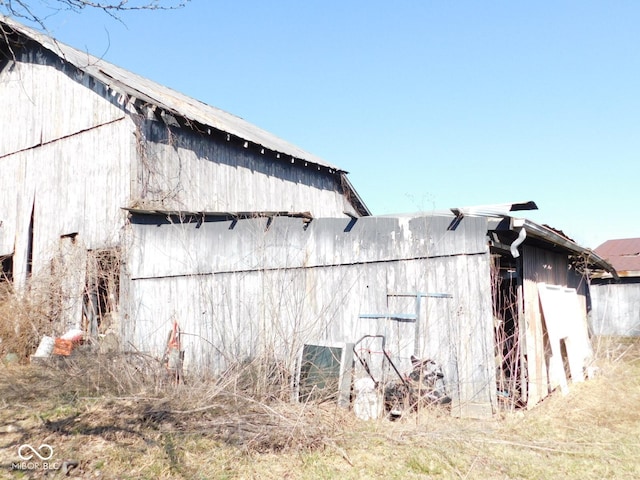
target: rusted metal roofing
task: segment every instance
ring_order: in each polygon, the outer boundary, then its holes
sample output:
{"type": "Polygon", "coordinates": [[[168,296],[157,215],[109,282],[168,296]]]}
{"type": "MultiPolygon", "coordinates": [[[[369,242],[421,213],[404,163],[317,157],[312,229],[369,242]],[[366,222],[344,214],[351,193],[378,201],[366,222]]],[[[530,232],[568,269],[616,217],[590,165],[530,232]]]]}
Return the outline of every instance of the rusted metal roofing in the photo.
{"type": "Polygon", "coordinates": [[[66,45],[48,36],[27,27],[4,16],[0,16],[0,31],[9,29],[36,42],[53,53],[110,88],[114,93],[126,95],[155,106],[170,114],[210,127],[275,152],[340,172],[344,171],[320,158],[232,114],[189,97],[162,85],[121,68],[89,54],[66,45]]]}
{"type": "Polygon", "coordinates": [[[614,239],[606,241],[595,249],[596,253],[602,257],[607,259],[616,269],[620,276],[640,276],[640,238],[627,238],[625,239],[614,239]]]}
{"type": "Polygon", "coordinates": [[[567,235],[566,233],[559,229],[553,227],[547,224],[542,224],[542,226],[548,229],[570,241],[575,243],[575,240],[567,235]]]}

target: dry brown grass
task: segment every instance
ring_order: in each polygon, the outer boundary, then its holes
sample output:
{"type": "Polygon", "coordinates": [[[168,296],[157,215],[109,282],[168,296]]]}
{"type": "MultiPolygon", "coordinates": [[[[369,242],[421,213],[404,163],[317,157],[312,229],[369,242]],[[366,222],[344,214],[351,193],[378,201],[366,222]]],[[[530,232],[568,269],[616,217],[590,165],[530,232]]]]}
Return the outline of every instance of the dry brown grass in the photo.
{"type": "Polygon", "coordinates": [[[52,333],[52,327],[49,317],[49,303],[43,300],[40,295],[34,292],[26,295],[19,295],[12,290],[7,282],[0,282],[0,359],[5,360],[7,354],[15,354],[19,362],[26,362],[30,355],[34,353],[40,341],[42,335],[52,333]]]}
{"type": "MultiPolygon", "coordinates": [[[[69,476],[73,478],[230,478],[331,478],[452,479],[640,478],[640,342],[617,339],[597,343],[600,373],[594,380],[572,385],[567,397],[556,393],[530,412],[506,413],[486,422],[451,418],[442,409],[427,410],[393,423],[386,420],[359,422],[352,413],[329,404],[317,405],[290,404],[274,396],[256,397],[244,371],[240,376],[228,375],[219,381],[173,386],[160,383],[156,364],[140,357],[81,357],[62,367],[9,366],[0,368],[0,478],[37,478],[44,475],[43,470],[25,471],[10,470],[12,463],[17,461],[17,447],[23,443],[52,445],[58,464],[70,459],[78,463],[69,476]]],[[[48,478],[64,478],[62,470],[48,472],[48,478]]]]}

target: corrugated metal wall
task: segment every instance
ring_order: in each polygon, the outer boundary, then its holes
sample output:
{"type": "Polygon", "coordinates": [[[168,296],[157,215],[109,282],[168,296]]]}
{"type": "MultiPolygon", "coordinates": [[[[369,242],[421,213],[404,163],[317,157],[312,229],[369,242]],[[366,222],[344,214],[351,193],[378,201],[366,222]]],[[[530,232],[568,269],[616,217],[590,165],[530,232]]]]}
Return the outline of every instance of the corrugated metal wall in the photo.
{"type": "Polygon", "coordinates": [[[485,219],[465,219],[455,231],[447,229],[452,219],[439,217],[407,219],[366,217],[350,223],[349,219],[314,219],[306,228],[300,219],[282,218],[178,224],[145,220],[131,224],[132,237],[128,247],[128,304],[132,307],[123,326],[123,338],[137,349],[161,355],[172,320],[177,319],[185,332],[186,368],[219,372],[232,362],[271,351],[291,367],[304,341],[356,341],[364,335],[386,335],[388,348],[403,371],[410,371],[410,356],[414,351],[415,324],[380,318],[360,318],[364,315],[414,314],[415,300],[387,296],[399,292],[435,292],[452,294],[452,298],[423,298],[420,316],[420,344],[416,353],[442,363],[459,415],[484,415],[493,411],[495,395],[495,370],[489,263],[485,219]]]}

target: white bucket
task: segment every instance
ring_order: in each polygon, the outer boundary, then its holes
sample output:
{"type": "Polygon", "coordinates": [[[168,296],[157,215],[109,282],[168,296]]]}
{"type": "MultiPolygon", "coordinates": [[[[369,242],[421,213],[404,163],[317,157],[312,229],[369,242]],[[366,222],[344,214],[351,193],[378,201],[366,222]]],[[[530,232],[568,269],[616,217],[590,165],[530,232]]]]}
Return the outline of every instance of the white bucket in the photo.
{"type": "Polygon", "coordinates": [[[382,404],[376,389],[373,379],[364,377],[359,379],[354,382],[354,388],[356,392],[356,396],[353,408],[355,415],[362,420],[377,419],[381,414],[382,408],[382,404]]]}
{"type": "Polygon", "coordinates": [[[33,357],[50,357],[54,349],[55,339],[52,337],[47,336],[43,336],[39,345],[33,357]]]}

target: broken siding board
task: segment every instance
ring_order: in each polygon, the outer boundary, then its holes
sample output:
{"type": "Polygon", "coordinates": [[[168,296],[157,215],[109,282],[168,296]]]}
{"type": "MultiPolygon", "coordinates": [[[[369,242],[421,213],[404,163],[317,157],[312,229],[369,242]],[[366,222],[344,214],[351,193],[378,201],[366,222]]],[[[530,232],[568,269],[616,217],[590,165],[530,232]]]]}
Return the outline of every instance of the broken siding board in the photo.
{"type": "Polygon", "coordinates": [[[545,357],[545,347],[541,314],[539,306],[539,300],[537,290],[537,283],[525,277],[523,285],[524,309],[524,322],[526,327],[524,331],[526,338],[527,391],[527,408],[533,408],[537,403],[548,395],[547,367],[545,357]]]}
{"type": "Polygon", "coordinates": [[[16,235],[18,224],[19,205],[21,200],[20,189],[22,183],[24,167],[24,159],[25,155],[16,155],[2,159],[2,175],[0,175],[0,205],[0,256],[12,255],[15,251],[16,235]]]}
{"type": "Polygon", "coordinates": [[[14,190],[17,196],[16,209],[14,213],[12,230],[16,236],[12,239],[7,239],[7,244],[13,240],[14,244],[13,275],[15,288],[22,289],[26,285],[28,274],[31,268],[28,264],[30,260],[36,260],[33,256],[33,247],[32,214],[34,210],[35,188],[35,172],[26,167],[33,157],[33,151],[27,150],[3,159],[2,162],[10,162],[14,161],[17,168],[16,184],[9,187],[8,191],[14,190]]]}

